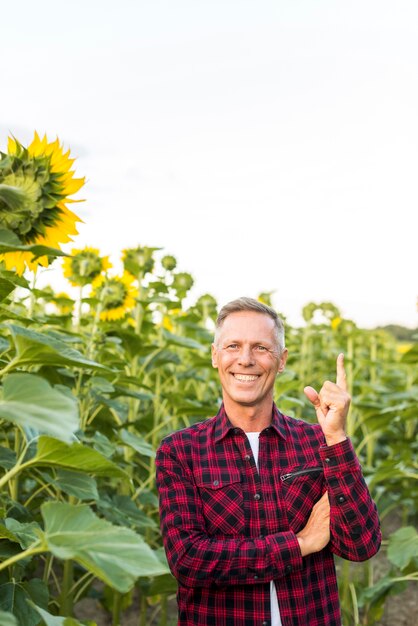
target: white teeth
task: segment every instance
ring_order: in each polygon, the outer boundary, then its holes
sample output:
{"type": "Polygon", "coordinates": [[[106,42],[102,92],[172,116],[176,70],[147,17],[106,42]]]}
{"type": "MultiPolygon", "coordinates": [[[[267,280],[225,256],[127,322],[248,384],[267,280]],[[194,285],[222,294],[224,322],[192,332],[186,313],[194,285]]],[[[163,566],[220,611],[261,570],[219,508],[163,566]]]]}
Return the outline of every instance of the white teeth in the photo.
{"type": "Polygon", "coordinates": [[[257,379],[258,377],[259,376],[248,375],[238,374],[234,374],[234,377],[239,380],[242,381],[253,381],[257,379]]]}

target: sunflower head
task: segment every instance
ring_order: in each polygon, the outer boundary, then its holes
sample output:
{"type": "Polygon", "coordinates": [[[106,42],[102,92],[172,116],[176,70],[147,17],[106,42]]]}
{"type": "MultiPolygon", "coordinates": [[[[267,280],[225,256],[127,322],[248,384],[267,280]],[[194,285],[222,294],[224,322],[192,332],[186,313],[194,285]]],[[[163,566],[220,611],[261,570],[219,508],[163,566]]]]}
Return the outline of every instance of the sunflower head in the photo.
{"type": "Polygon", "coordinates": [[[138,295],[138,291],[133,284],[134,279],[129,273],[125,272],[122,276],[114,276],[112,277],[101,275],[95,280],[92,296],[99,300],[100,314],[100,319],[104,321],[112,321],[124,318],[126,313],[135,306],[138,295]]]}
{"type": "MultiPolygon", "coordinates": [[[[58,139],[49,143],[45,135],[41,140],[36,132],[32,142],[26,149],[15,138],[9,138],[7,154],[0,152],[0,227],[14,232],[23,244],[39,244],[60,249],[61,244],[71,241],[71,236],[78,234],[75,225],[80,219],[66,207],[66,203],[74,201],[68,198],[84,185],[84,178],[76,179],[71,169],[74,159],[70,159],[70,151],[65,152],[58,139]]],[[[38,264],[48,265],[50,259],[45,255],[34,260],[31,252],[10,252],[2,256],[8,270],[15,268],[20,275],[26,266],[34,270],[38,264]]]]}
{"type": "Polygon", "coordinates": [[[74,302],[69,295],[63,292],[61,292],[54,295],[52,301],[56,307],[60,315],[69,315],[73,310],[74,302]]]}
{"type": "Polygon", "coordinates": [[[162,266],[165,270],[170,271],[174,270],[177,264],[177,261],[175,257],[170,255],[165,255],[161,260],[161,262],[162,266]]]}
{"type": "Polygon", "coordinates": [[[108,257],[101,257],[98,249],[88,247],[81,249],[73,249],[71,252],[71,257],[64,258],[63,263],[64,275],[73,286],[83,286],[91,283],[103,272],[111,267],[108,257]]]}
{"type": "Polygon", "coordinates": [[[185,272],[175,273],[174,276],[172,286],[175,290],[177,292],[177,296],[181,299],[185,297],[188,291],[190,290],[194,283],[193,277],[188,273],[185,272]]]}
{"type": "Polygon", "coordinates": [[[131,274],[136,277],[152,272],[155,262],[153,256],[154,252],[159,249],[157,248],[143,247],[139,246],[135,248],[125,249],[122,252],[122,260],[124,265],[124,269],[131,274]]]}
{"type": "Polygon", "coordinates": [[[208,318],[216,319],[217,313],[217,301],[212,295],[208,294],[204,294],[196,301],[195,308],[204,320],[208,318]]]}

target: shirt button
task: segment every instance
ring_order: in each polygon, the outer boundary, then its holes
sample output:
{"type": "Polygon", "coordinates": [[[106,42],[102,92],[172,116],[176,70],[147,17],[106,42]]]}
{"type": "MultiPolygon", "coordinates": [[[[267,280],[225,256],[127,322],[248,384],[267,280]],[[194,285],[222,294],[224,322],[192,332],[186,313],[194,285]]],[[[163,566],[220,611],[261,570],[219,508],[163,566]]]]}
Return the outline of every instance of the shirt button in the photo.
{"type": "Polygon", "coordinates": [[[251,455],[246,454],[244,458],[244,460],[249,461],[251,457],[249,456],[251,455]]]}
{"type": "Polygon", "coordinates": [[[330,458],[326,457],[328,458],[325,458],[325,461],[328,465],[330,462],[330,458]]]}
{"type": "Polygon", "coordinates": [[[263,621],[261,625],[262,626],[269,626],[269,622],[265,621],[263,621]]]}
{"type": "Polygon", "coordinates": [[[213,486],[218,486],[219,484],[219,480],[214,480],[213,482],[213,486]]]}
{"type": "Polygon", "coordinates": [[[291,565],[287,565],[285,568],[285,572],[286,574],[290,574],[292,571],[292,567],[291,565]]]}
{"type": "Polygon", "coordinates": [[[237,434],[241,431],[240,430],[239,428],[234,428],[234,433],[237,434]]]}
{"type": "Polygon", "coordinates": [[[261,499],[261,495],[257,493],[254,496],[254,500],[259,501],[261,499]]]}
{"type": "Polygon", "coordinates": [[[254,580],[256,580],[258,579],[258,575],[254,575],[253,579],[254,577],[254,580]]]}
{"type": "Polygon", "coordinates": [[[340,495],[337,499],[337,500],[339,503],[343,503],[347,500],[346,499],[345,497],[341,495],[341,497],[340,495]]]}

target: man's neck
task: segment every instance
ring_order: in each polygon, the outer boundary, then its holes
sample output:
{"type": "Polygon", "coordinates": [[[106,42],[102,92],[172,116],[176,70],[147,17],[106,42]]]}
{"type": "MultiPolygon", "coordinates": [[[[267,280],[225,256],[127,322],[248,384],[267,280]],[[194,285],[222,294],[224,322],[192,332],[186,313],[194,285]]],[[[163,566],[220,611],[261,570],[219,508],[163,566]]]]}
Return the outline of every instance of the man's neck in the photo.
{"type": "Polygon", "coordinates": [[[224,398],[224,407],[229,420],[233,426],[241,428],[245,432],[260,432],[270,425],[272,420],[273,401],[266,402],[262,405],[252,406],[238,405],[234,402],[231,402],[229,398],[224,398]]]}

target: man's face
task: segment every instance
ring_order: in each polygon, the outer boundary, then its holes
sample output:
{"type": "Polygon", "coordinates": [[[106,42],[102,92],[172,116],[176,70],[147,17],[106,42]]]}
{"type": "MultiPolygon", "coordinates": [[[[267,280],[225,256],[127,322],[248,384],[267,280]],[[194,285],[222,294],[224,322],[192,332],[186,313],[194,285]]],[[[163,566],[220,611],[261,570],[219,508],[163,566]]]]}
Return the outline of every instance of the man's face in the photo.
{"type": "Polygon", "coordinates": [[[243,311],[229,314],[220,329],[217,343],[212,345],[212,364],[218,371],[223,391],[224,401],[241,406],[259,406],[268,408],[273,401],[273,388],[277,373],[283,371],[287,357],[287,350],[279,351],[274,320],[266,314],[249,311],[243,311]]]}

